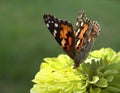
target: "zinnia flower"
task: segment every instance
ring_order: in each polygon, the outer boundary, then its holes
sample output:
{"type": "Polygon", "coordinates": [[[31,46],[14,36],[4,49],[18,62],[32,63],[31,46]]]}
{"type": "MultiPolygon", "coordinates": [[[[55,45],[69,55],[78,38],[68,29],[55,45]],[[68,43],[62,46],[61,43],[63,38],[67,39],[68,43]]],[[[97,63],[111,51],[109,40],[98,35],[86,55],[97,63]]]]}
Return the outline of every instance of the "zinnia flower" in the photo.
{"type": "Polygon", "coordinates": [[[73,60],[68,56],[64,54],[61,54],[57,57],[49,58],[45,58],[40,67],[40,69],[38,73],[36,75],[34,80],[31,80],[35,83],[30,91],[30,93],[120,93],[120,52],[116,53],[116,52],[109,48],[101,48],[103,49],[92,51],[94,52],[90,52],[88,57],[87,58],[77,69],[73,69],[73,60]]]}

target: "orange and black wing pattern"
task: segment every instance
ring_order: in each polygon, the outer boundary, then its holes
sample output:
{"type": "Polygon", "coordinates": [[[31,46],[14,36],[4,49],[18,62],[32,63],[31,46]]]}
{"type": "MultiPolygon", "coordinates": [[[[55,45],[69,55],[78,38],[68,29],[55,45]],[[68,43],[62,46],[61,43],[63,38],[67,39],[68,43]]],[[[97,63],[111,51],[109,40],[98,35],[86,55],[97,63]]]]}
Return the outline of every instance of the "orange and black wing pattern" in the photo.
{"type": "Polygon", "coordinates": [[[72,24],[67,21],[64,21],[53,16],[49,14],[44,14],[43,18],[46,25],[49,30],[59,44],[68,55],[72,58],[73,58],[74,52],[74,33],[73,29],[72,24]]]}

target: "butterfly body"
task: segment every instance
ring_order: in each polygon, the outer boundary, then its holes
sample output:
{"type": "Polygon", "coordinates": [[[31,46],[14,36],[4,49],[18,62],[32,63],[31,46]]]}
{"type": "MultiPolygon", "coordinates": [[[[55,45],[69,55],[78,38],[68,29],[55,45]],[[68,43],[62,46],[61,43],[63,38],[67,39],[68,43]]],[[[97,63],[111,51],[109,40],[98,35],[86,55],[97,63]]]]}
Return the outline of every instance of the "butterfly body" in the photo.
{"type": "Polygon", "coordinates": [[[68,55],[69,56],[74,60],[74,68],[77,68],[81,62],[82,63],[85,60],[95,40],[99,33],[100,29],[100,28],[99,24],[95,21],[90,21],[86,16],[84,12],[85,11],[81,11],[77,18],[76,27],[75,31],[74,31],[71,23],[70,22],[61,20],[49,14],[44,14],[43,19],[44,17],[44,21],[47,27],[56,40],[63,49],[68,55]]]}

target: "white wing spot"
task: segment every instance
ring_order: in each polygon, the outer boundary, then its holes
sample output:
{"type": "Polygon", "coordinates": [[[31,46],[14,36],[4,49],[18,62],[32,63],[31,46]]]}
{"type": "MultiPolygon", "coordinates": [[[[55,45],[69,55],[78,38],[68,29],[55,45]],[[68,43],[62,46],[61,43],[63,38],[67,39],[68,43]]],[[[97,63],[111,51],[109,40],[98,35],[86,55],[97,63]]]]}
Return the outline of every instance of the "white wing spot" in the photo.
{"type": "Polygon", "coordinates": [[[76,25],[77,27],[79,24],[79,22],[77,22],[76,25]]]}
{"type": "Polygon", "coordinates": [[[56,37],[57,32],[54,28],[53,36],[56,37]]]}
{"type": "Polygon", "coordinates": [[[56,26],[54,27],[58,27],[58,24],[57,23],[53,24],[56,26]]]}
{"type": "Polygon", "coordinates": [[[85,25],[84,24],[84,22],[81,22],[81,26],[85,25]]]}
{"type": "Polygon", "coordinates": [[[77,42],[77,43],[75,47],[77,48],[80,43],[81,40],[79,39],[77,42]]]}
{"type": "Polygon", "coordinates": [[[79,31],[80,33],[80,28],[76,31],[75,36],[75,37],[78,36],[79,31]]]}
{"type": "Polygon", "coordinates": [[[51,21],[48,21],[48,23],[51,23],[51,21]]]}
{"type": "Polygon", "coordinates": [[[46,26],[49,27],[49,24],[47,22],[46,26]]]}

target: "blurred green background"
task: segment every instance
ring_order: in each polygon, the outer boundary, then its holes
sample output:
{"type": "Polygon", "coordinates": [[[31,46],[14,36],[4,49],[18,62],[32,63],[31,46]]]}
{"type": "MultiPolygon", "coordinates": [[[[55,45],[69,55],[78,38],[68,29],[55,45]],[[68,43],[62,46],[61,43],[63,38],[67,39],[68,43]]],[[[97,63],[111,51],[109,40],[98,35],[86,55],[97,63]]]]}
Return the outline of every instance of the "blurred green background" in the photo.
{"type": "Polygon", "coordinates": [[[42,17],[44,13],[50,13],[61,19],[68,20],[72,23],[75,28],[76,18],[76,17],[78,13],[81,9],[85,10],[88,17],[92,20],[96,20],[101,26],[101,30],[100,35],[97,39],[94,45],[93,50],[95,49],[99,49],[103,47],[110,47],[114,49],[115,51],[119,51],[120,49],[120,0],[73,0],[75,1],[69,0],[1,0],[0,3],[0,93],[29,93],[29,90],[32,88],[33,84],[31,81],[39,70],[40,62],[42,62],[43,58],[50,56],[51,57],[57,56],[59,54],[64,52],[59,46],[53,38],[51,34],[50,34],[43,21],[42,17]]]}

